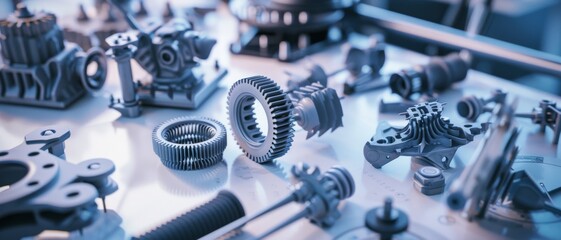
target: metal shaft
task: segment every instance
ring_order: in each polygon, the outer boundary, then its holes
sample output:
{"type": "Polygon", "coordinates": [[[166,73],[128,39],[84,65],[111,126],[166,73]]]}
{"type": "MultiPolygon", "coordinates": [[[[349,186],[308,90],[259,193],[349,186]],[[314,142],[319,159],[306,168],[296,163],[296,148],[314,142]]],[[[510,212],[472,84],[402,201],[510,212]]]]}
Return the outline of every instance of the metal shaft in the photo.
{"type": "Polygon", "coordinates": [[[125,52],[119,53],[116,50],[115,55],[115,59],[117,63],[118,67],[119,76],[122,90],[122,98],[125,105],[128,103],[136,103],[136,95],[133,78],[132,73],[131,62],[132,52],[125,52]]]}
{"type": "Polygon", "coordinates": [[[358,4],[356,8],[358,15],[367,20],[380,27],[390,31],[414,37],[429,42],[440,44],[448,47],[467,50],[473,54],[478,56],[501,61],[520,66],[530,70],[552,75],[557,77],[561,77],[561,57],[523,47],[502,41],[478,35],[471,36],[463,31],[407,16],[365,4],[358,4]]]}

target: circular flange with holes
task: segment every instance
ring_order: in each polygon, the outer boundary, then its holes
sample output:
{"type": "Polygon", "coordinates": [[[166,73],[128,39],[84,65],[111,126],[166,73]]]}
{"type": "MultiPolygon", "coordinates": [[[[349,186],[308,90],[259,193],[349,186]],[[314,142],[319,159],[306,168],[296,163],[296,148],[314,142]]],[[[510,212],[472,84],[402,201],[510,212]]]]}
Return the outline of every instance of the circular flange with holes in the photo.
{"type": "Polygon", "coordinates": [[[223,153],[227,145],[226,132],[225,127],[219,122],[213,119],[202,117],[181,117],[169,120],[162,123],[155,128],[152,135],[153,144],[153,148],[155,152],[166,167],[178,170],[195,170],[205,168],[213,165],[223,160],[223,153]]]}
{"type": "Polygon", "coordinates": [[[228,113],[233,135],[236,141],[247,157],[256,162],[263,163],[282,156],[288,151],[291,145],[293,136],[293,126],[294,122],[292,113],[293,107],[292,103],[288,97],[273,80],[262,76],[254,76],[239,80],[231,87],[228,97],[228,113]],[[265,111],[268,124],[267,128],[263,131],[259,128],[255,114],[254,107],[256,101],[262,106],[265,111]]]}

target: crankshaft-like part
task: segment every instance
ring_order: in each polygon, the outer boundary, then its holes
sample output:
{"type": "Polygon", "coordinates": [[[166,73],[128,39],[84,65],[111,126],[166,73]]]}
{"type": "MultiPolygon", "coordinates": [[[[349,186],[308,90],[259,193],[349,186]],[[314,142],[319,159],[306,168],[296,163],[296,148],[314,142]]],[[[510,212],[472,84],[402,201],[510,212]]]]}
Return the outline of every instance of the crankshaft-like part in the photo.
{"type": "Polygon", "coordinates": [[[70,136],[70,131],[61,127],[51,126],[33,131],[25,137],[25,142],[12,149],[0,152],[0,186],[9,186],[0,193],[0,226],[0,239],[18,239],[39,234],[45,230],[74,231],[83,229],[93,223],[99,214],[95,200],[101,198],[105,210],[105,197],[111,194],[117,190],[117,185],[109,176],[116,170],[113,162],[107,159],[91,159],[75,164],[64,160],[64,143],[70,136]]]}
{"type": "Polygon", "coordinates": [[[354,180],[349,172],[341,166],[334,166],[322,174],[317,167],[311,168],[306,164],[301,164],[292,167],[291,171],[296,181],[295,190],[289,195],[265,209],[258,212],[252,216],[238,220],[206,236],[201,239],[217,239],[234,230],[242,227],[246,224],[264,215],[280,208],[290,203],[295,202],[304,205],[302,211],[269,229],[264,233],[257,237],[257,239],[262,239],[290,224],[301,218],[308,218],[312,223],[322,227],[328,227],[332,226],[341,214],[338,209],[339,204],[344,200],[352,196],[355,191],[355,185],[354,180]]]}
{"type": "Polygon", "coordinates": [[[375,168],[379,168],[400,156],[411,156],[420,158],[426,160],[430,163],[443,169],[450,168],[450,163],[457,149],[473,140],[475,135],[482,134],[487,128],[489,123],[473,124],[467,124],[459,126],[450,123],[449,119],[442,117],[443,104],[438,102],[425,102],[410,108],[404,114],[409,123],[404,127],[397,127],[391,126],[386,122],[380,123],[375,134],[364,146],[364,155],[367,161],[372,164],[375,168]]]}
{"type": "Polygon", "coordinates": [[[223,153],[227,145],[226,130],[224,126],[219,122],[213,119],[201,117],[181,117],[168,120],[162,123],[155,128],[152,134],[152,138],[154,151],[160,158],[163,164],[167,167],[178,170],[195,170],[205,168],[217,164],[223,160],[223,153]]]}
{"type": "Polygon", "coordinates": [[[468,63],[457,53],[453,53],[443,57],[432,58],[428,64],[415,66],[409,69],[405,69],[391,75],[390,80],[390,87],[393,93],[395,93],[406,99],[410,99],[415,94],[421,94],[432,95],[436,91],[442,91],[449,88],[453,84],[461,81],[466,78],[469,67],[468,63]]]}
{"type": "Polygon", "coordinates": [[[308,132],[308,138],[319,132],[320,136],[329,129],[334,130],[342,125],[342,109],[339,98],[333,89],[323,87],[320,83],[302,87],[288,95],[271,79],[261,76],[254,76],[238,80],[231,88],[228,95],[228,112],[234,138],[247,157],[256,162],[261,163],[283,156],[290,148],[294,134],[293,126],[295,121],[308,132]],[[258,126],[255,112],[255,106],[256,101],[262,106],[266,114],[268,128],[263,130],[258,126]]]}

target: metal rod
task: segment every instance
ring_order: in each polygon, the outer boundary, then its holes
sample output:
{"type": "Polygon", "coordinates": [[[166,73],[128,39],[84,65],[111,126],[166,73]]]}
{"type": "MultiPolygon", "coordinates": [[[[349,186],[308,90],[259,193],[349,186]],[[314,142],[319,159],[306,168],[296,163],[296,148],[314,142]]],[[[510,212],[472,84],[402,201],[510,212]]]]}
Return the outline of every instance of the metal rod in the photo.
{"type": "Polygon", "coordinates": [[[358,15],[366,19],[376,25],[387,30],[417,38],[423,40],[462,50],[465,49],[477,56],[502,61],[529,69],[558,77],[561,77],[561,57],[498,40],[478,35],[470,36],[463,31],[433,23],[365,4],[358,4],[355,9],[358,15]]]}
{"type": "Polygon", "coordinates": [[[298,220],[302,218],[307,216],[309,214],[309,210],[307,207],[300,212],[291,217],[285,221],[268,230],[268,231],[261,235],[256,238],[258,239],[263,239],[271,234],[298,220]]]}

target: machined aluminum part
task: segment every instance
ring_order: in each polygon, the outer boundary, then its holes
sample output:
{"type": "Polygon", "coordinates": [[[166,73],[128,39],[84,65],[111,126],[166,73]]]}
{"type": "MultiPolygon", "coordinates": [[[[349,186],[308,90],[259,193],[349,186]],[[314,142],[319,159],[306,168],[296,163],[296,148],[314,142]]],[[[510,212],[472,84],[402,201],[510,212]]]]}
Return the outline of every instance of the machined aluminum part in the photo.
{"type": "Polygon", "coordinates": [[[9,186],[0,193],[0,239],[19,239],[23,237],[36,235],[45,230],[73,231],[82,229],[93,223],[98,216],[99,212],[95,199],[100,198],[104,201],[105,197],[118,189],[117,185],[109,176],[116,170],[112,161],[100,158],[87,160],[76,164],[68,162],[64,159],[64,141],[70,137],[70,131],[61,127],[51,126],[31,132],[25,138],[25,142],[12,149],[0,152],[0,186],[9,186]]]}
{"type": "Polygon", "coordinates": [[[364,155],[367,161],[372,164],[375,168],[379,168],[400,156],[409,156],[418,157],[425,160],[434,165],[443,169],[448,169],[457,149],[473,140],[475,135],[483,133],[488,128],[488,123],[473,123],[457,126],[453,124],[446,118],[441,116],[443,108],[443,104],[438,102],[425,102],[410,108],[404,114],[409,123],[404,127],[397,127],[391,126],[386,122],[379,123],[376,133],[364,146],[364,155]]]}
{"type": "Polygon", "coordinates": [[[209,167],[223,160],[223,153],[227,145],[226,130],[224,126],[219,122],[213,119],[202,117],[181,117],[168,120],[162,123],[155,128],[152,135],[153,148],[155,153],[166,167],[178,170],[195,170],[209,167]]]}

